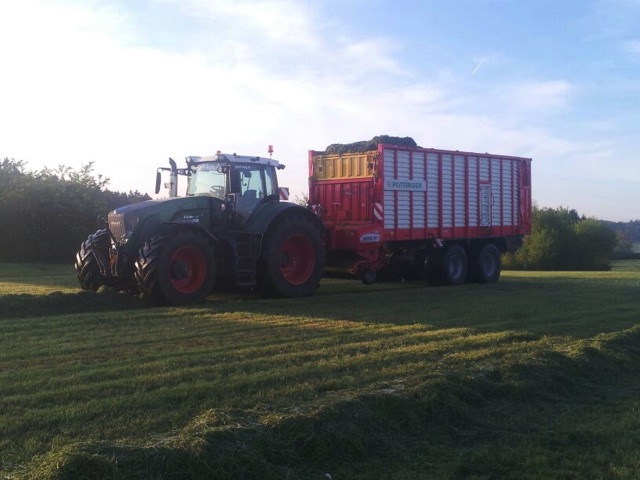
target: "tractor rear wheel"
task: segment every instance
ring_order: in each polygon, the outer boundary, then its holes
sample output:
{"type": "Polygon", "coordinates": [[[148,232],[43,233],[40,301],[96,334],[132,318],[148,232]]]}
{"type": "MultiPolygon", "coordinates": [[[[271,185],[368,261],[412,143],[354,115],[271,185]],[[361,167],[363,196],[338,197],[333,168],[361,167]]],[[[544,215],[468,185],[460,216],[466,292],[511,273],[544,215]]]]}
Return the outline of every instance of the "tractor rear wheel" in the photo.
{"type": "Polygon", "coordinates": [[[138,287],[145,298],[158,305],[187,305],[201,303],[211,291],[214,281],[214,270],[215,264],[212,248],[206,238],[192,231],[184,230],[154,237],[147,241],[140,250],[138,259],[135,264],[135,276],[138,287]]]}
{"type": "Polygon", "coordinates": [[[258,275],[260,286],[269,293],[286,297],[303,297],[312,294],[319,284],[324,268],[325,253],[321,234],[311,222],[300,216],[288,216],[279,221],[267,234],[264,241],[259,267],[258,275]]]}
{"type": "Polygon", "coordinates": [[[100,268],[92,249],[94,235],[90,235],[82,244],[80,250],[76,253],[75,265],[76,277],[78,278],[80,285],[83,290],[98,291],[100,287],[106,285],[105,280],[101,273],[100,268]]]}

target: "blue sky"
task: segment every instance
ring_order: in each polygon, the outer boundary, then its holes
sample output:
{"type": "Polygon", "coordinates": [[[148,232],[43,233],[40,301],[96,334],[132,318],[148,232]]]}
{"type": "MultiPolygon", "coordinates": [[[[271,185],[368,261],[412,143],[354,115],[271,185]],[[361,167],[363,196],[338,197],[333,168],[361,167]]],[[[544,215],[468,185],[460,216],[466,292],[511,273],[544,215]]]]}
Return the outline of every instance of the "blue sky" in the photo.
{"type": "Polygon", "coordinates": [[[566,206],[588,216],[620,222],[640,218],[640,0],[121,0],[0,0],[0,156],[25,160],[29,169],[95,162],[95,172],[111,178],[110,189],[152,192],[156,166],[165,166],[170,156],[180,161],[187,155],[207,155],[219,151],[266,155],[269,143],[275,145],[274,157],[287,165],[280,179],[297,196],[306,190],[308,150],[385,135],[412,136],[420,146],[533,157],[533,199],[542,207],[566,206]]]}

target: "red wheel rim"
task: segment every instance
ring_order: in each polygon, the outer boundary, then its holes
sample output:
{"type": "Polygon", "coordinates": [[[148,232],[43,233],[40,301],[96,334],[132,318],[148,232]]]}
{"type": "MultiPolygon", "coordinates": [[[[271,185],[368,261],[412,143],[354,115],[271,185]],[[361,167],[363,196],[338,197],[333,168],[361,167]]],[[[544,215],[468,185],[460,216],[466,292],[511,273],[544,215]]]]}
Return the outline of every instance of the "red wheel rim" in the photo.
{"type": "Polygon", "coordinates": [[[173,254],[170,261],[170,270],[169,274],[173,287],[179,292],[183,294],[190,294],[198,291],[204,283],[206,275],[206,262],[204,254],[197,248],[189,246],[179,248],[173,254]]]}
{"type": "Polygon", "coordinates": [[[315,251],[311,242],[305,235],[292,235],[283,243],[279,253],[279,265],[280,271],[285,280],[291,284],[296,285],[302,284],[309,279],[313,271],[315,264],[315,251]]]}

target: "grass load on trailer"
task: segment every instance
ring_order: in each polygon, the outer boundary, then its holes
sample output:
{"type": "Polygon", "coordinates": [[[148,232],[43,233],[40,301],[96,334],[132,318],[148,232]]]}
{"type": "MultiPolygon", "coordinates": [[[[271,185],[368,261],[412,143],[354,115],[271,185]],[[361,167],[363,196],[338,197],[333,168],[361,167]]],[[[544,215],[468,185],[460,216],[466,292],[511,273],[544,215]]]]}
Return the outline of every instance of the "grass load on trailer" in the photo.
{"type": "Polygon", "coordinates": [[[395,279],[427,279],[433,284],[459,284],[467,281],[494,282],[499,279],[501,268],[501,254],[508,251],[513,252],[521,243],[523,236],[531,232],[531,159],[511,156],[435,149],[418,147],[412,138],[380,136],[368,141],[345,145],[335,144],[322,151],[309,151],[309,204],[325,226],[327,249],[327,270],[332,271],[346,271],[371,284],[380,277],[395,279]]]}

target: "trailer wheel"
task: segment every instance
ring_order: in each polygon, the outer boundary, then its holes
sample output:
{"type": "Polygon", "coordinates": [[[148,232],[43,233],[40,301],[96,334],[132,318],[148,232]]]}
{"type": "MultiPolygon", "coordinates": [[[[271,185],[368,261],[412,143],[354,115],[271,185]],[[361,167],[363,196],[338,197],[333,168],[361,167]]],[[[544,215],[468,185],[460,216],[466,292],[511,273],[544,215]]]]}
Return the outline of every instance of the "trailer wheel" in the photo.
{"type": "Polygon", "coordinates": [[[442,256],[440,263],[440,269],[443,281],[450,285],[458,285],[465,282],[467,274],[467,256],[465,250],[459,245],[454,244],[447,248],[447,249],[442,256]]]}
{"type": "Polygon", "coordinates": [[[76,277],[78,278],[80,285],[83,290],[96,291],[102,286],[106,285],[104,278],[101,274],[99,265],[93,253],[91,244],[92,242],[93,235],[91,235],[82,244],[80,250],[76,253],[75,265],[76,277]]]}
{"type": "Polygon", "coordinates": [[[139,288],[145,298],[158,305],[187,305],[201,303],[211,291],[214,281],[214,272],[215,264],[212,248],[207,240],[203,236],[191,231],[179,231],[168,234],[154,237],[147,241],[140,250],[138,259],[135,264],[135,276],[139,288]]]}
{"type": "Polygon", "coordinates": [[[320,232],[307,220],[300,216],[289,216],[278,222],[267,234],[264,241],[259,265],[258,276],[260,286],[269,293],[286,297],[303,297],[312,294],[319,284],[323,272],[325,255],[324,248],[320,232]]]}
{"type": "Polygon", "coordinates": [[[492,243],[487,243],[473,259],[471,275],[472,273],[473,280],[479,283],[496,283],[500,277],[501,271],[501,255],[499,249],[492,243]]]}

